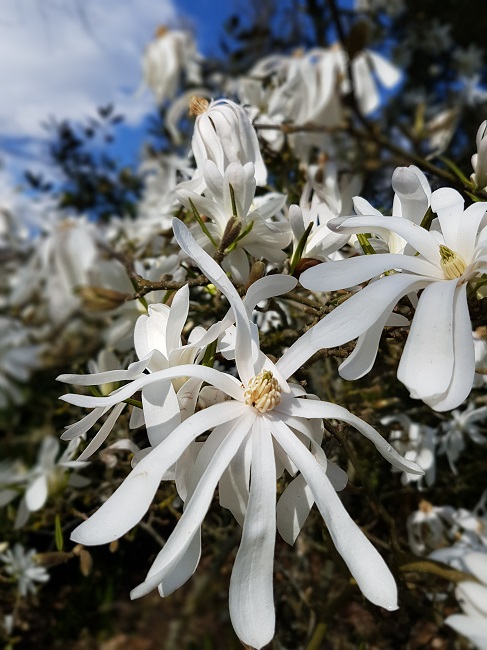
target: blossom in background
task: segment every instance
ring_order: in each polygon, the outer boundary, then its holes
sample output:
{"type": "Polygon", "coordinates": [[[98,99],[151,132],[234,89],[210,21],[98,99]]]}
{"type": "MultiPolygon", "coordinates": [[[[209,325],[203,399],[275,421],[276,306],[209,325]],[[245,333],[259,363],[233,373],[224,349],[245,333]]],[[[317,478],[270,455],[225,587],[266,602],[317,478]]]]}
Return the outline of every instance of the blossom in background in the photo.
{"type": "Polygon", "coordinates": [[[428,426],[412,421],[408,415],[402,413],[381,418],[381,425],[390,426],[389,440],[398,452],[406,458],[415,462],[424,470],[424,475],[404,473],[401,478],[403,485],[414,481],[420,489],[424,489],[423,482],[429,487],[434,484],[436,476],[436,460],[435,455],[437,439],[437,430],[428,426]]]}
{"type": "Polygon", "coordinates": [[[479,126],[476,137],[477,152],[472,156],[471,161],[474,171],[471,175],[472,182],[480,189],[487,191],[487,139],[486,135],[487,127],[487,119],[479,126]]]}
{"type": "Polygon", "coordinates": [[[201,80],[200,62],[201,58],[197,51],[193,36],[188,32],[180,30],[171,30],[164,26],[160,26],[156,31],[155,38],[147,47],[143,58],[142,65],[144,82],[153,92],[157,102],[161,104],[167,100],[174,99],[180,87],[183,75],[188,83],[199,84],[201,80]]]}
{"type": "Polygon", "coordinates": [[[78,445],[78,441],[71,442],[57,460],[60,446],[58,439],[48,435],[42,440],[38,454],[36,465],[29,470],[18,473],[7,472],[0,476],[0,493],[2,497],[0,505],[8,505],[20,492],[25,491],[18,507],[15,523],[15,529],[20,528],[25,525],[31,513],[40,510],[45,504],[49,495],[58,491],[68,483],[73,487],[85,487],[89,482],[87,478],[74,474],[67,476],[68,470],[84,468],[87,463],[72,460],[78,445]]]}
{"type": "MultiPolygon", "coordinates": [[[[431,208],[438,216],[439,230],[429,232],[408,219],[397,217],[363,216],[332,220],[327,226],[345,233],[379,233],[391,231],[404,238],[413,253],[369,255],[316,266],[304,272],[300,279],[302,286],[315,291],[329,291],[347,288],[374,278],[378,278],[338,307],[304,335],[307,345],[314,351],[339,345],[365,334],[353,353],[340,368],[340,373],[348,379],[359,378],[369,371],[374,362],[382,329],[387,323],[394,307],[401,297],[422,290],[398,368],[398,379],[405,384],[413,398],[421,399],[435,410],[444,411],[457,407],[470,394],[475,374],[475,360],[471,325],[467,303],[467,285],[487,271],[487,238],[484,230],[486,203],[476,203],[463,210],[464,200],[458,192],[447,187],[435,191],[431,197],[431,208]]],[[[302,364],[302,351],[296,347],[292,364],[293,371],[302,364]]]]}
{"type": "Polygon", "coordinates": [[[236,162],[230,163],[222,174],[210,159],[204,163],[203,172],[206,188],[203,196],[189,190],[182,183],[176,193],[182,204],[191,211],[193,205],[199,213],[206,216],[209,220],[205,225],[212,241],[195,225],[198,241],[205,249],[213,251],[221,245],[224,235],[229,236],[228,227],[230,223],[234,232],[227,244],[229,251],[222,263],[223,268],[231,273],[236,282],[244,282],[248,279],[250,268],[247,253],[257,258],[263,258],[272,263],[283,263],[287,258],[287,254],[281,250],[288,246],[291,240],[291,230],[287,221],[271,221],[282,208],[286,199],[284,194],[269,194],[255,199],[256,182],[254,175],[254,165],[249,162],[243,166],[236,162]]]}
{"type": "Polygon", "coordinates": [[[3,564],[3,570],[9,577],[17,582],[19,596],[26,597],[29,593],[34,594],[37,590],[39,584],[43,584],[49,580],[49,575],[45,567],[38,565],[35,559],[37,552],[35,549],[26,550],[20,543],[16,543],[12,549],[8,549],[3,553],[0,554],[0,560],[3,564]]]}
{"type": "Polygon", "coordinates": [[[190,104],[190,113],[196,116],[192,141],[192,151],[197,167],[194,177],[187,184],[190,189],[201,191],[205,186],[204,172],[207,161],[212,161],[216,166],[220,174],[224,174],[230,163],[239,163],[243,165],[250,162],[254,165],[255,182],[259,186],[265,186],[267,181],[267,170],[263,161],[256,133],[245,110],[233,101],[226,99],[213,100],[209,102],[204,98],[192,97],[190,104]]]}
{"type": "MultiPolygon", "coordinates": [[[[200,558],[201,526],[218,483],[225,504],[243,524],[242,539],[233,570],[230,585],[230,615],[237,634],[244,643],[259,649],[272,639],[275,621],[272,584],[273,562],[276,527],[287,541],[294,542],[314,500],[324,518],[334,542],[365,596],[374,603],[390,609],[396,609],[396,585],[384,561],[344,509],[327,474],[327,460],[316,438],[317,433],[313,423],[324,418],[339,419],[351,424],[370,440],[387,460],[402,470],[421,473],[420,468],[400,456],[374,429],[342,407],[308,398],[301,386],[287,383],[289,375],[285,370],[285,354],[276,365],[261,352],[250,324],[245,306],[223,271],[197,244],[181,221],[174,220],[174,231],[179,244],[230,302],[236,324],[235,365],[240,379],[212,368],[189,364],[156,372],[136,379],[109,396],[97,398],[72,394],[61,397],[67,402],[81,406],[107,407],[160,380],[188,375],[203,380],[220,392],[220,399],[187,419],[142,459],[120,487],[100,509],[72,533],[72,540],[88,545],[106,543],[118,538],[139,522],[149,507],[164,474],[200,434],[211,431],[196,459],[182,517],[141,585],[132,592],[132,597],[143,596],[158,585],[161,595],[167,595],[183,584],[194,572],[200,558]],[[299,471],[302,477],[298,483],[291,482],[283,507],[276,506],[276,480],[284,468],[293,476],[299,471]]],[[[103,377],[85,377],[82,384],[98,383],[103,377]]],[[[62,381],[79,381],[79,377],[61,376],[62,381]]]]}
{"type": "Polygon", "coordinates": [[[442,434],[440,439],[439,452],[446,454],[448,461],[453,472],[457,475],[457,470],[455,464],[461,453],[466,448],[465,437],[469,437],[475,444],[484,445],[487,441],[487,437],[482,432],[482,428],[487,432],[487,406],[477,408],[471,402],[464,411],[453,410],[450,415],[450,419],[441,423],[441,428],[442,434]]]}
{"type": "Polygon", "coordinates": [[[463,559],[466,570],[478,580],[460,582],[456,588],[455,593],[458,601],[464,613],[449,615],[444,622],[457,632],[468,639],[480,650],[487,650],[487,548],[482,552],[476,552],[472,551],[466,554],[463,559]]]}

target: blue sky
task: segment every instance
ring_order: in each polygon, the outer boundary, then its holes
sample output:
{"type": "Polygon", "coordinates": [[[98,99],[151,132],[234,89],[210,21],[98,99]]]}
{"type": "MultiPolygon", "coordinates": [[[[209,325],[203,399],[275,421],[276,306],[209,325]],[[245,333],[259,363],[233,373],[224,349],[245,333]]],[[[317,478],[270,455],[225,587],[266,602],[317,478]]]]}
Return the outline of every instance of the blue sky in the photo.
{"type": "Polygon", "coordinates": [[[97,106],[113,103],[125,117],[125,125],[119,129],[117,140],[120,155],[130,161],[135,158],[141,142],[146,116],[155,109],[151,92],[137,92],[141,83],[140,61],[145,46],[159,24],[193,26],[201,53],[208,54],[217,51],[218,35],[233,6],[232,0],[75,0],[2,0],[0,12],[0,86],[3,92],[0,107],[0,160],[15,177],[25,168],[45,170],[46,158],[46,134],[41,123],[51,117],[81,120],[94,115],[97,106]]]}

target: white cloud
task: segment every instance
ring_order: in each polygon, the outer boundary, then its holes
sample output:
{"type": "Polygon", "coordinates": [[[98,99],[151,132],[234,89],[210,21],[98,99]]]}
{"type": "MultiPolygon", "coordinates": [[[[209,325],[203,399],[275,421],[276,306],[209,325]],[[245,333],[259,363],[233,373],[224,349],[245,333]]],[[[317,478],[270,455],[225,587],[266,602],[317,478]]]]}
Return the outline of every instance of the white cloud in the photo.
{"type": "Polygon", "coordinates": [[[51,116],[59,118],[82,119],[94,114],[97,106],[114,103],[129,123],[135,124],[154,107],[150,93],[135,96],[141,80],[141,57],[144,49],[159,24],[175,24],[176,14],[173,0],[3,0],[0,9],[0,138],[13,140],[27,137],[42,140],[46,135],[41,123],[51,116]]]}

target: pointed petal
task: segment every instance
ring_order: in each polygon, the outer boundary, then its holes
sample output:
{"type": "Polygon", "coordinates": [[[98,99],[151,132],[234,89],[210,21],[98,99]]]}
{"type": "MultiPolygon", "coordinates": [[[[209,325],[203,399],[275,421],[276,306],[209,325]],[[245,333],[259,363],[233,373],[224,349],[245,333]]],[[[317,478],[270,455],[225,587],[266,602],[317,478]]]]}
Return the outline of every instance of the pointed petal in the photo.
{"type": "Polygon", "coordinates": [[[410,292],[423,288],[429,282],[425,280],[417,280],[415,276],[404,274],[397,274],[384,277],[377,281],[370,284],[335,309],[317,324],[300,337],[284,354],[282,358],[277,362],[276,366],[284,377],[288,378],[308,359],[319,349],[333,347],[343,344],[359,336],[376,322],[384,312],[391,312],[400,297],[410,292]]]}
{"type": "Polygon", "coordinates": [[[201,555],[201,527],[199,527],[193,536],[188,546],[173,568],[164,578],[158,587],[161,597],[166,597],[175,591],[184,584],[194,573],[199,563],[201,555]]]}
{"type": "Polygon", "coordinates": [[[371,441],[382,456],[395,467],[401,470],[415,474],[424,474],[423,470],[415,463],[402,457],[374,428],[356,416],[351,413],[345,408],[335,404],[315,400],[295,398],[291,398],[282,400],[280,405],[275,408],[276,413],[283,413],[296,416],[310,418],[320,418],[341,420],[351,425],[371,441]]]}
{"type": "Polygon", "coordinates": [[[148,438],[152,447],[156,446],[166,438],[181,422],[179,402],[172,384],[170,380],[161,380],[145,386],[142,389],[142,398],[144,417],[148,438]]]}
{"type": "MultiPolygon", "coordinates": [[[[409,334],[398,368],[397,377],[410,391],[411,397],[421,399],[438,397],[445,392],[452,378],[454,356],[453,345],[453,306],[457,280],[435,282],[426,287],[419,300],[417,309],[412,322],[409,334]]],[[[470,342],[473,346],[470,334],[470,342]]]]}
{"type": "Polygon", "coordinates": [[[48,495],[48,488],[46,476],[43,474],[35,479],[28,487],[25,493],[25,502],[27,507],[30,512],[38,511],[46,502],[48,495]]]}
{"type": "Polygon", "coordinates": [[[424,400],[430,407],[437,411],[446,411],[458,407],[468,396],[472,388],[475,376],[475,353],[473,339],[471,335],[472,327],[469,314],[466,293],[467,285],[463,284],[456,292],[454,300],[453,327],[453,368],[451,381],[446,391],[438,398],[424,400]]]}
{"type": "Polygon", "coordinates": [[[457,250],[457,244],[459,229],[463,219],[463,212],[464,200],[458,191],[451,188],[441,188],[432,193],[431,200],[431,208],[437,215],[444,238],[446,246],[455,251],[457,250]]]}
{"type": "Polygon", "coordinates": [[[115,406],[110,414],[91,442],[88,445],[77,459],[79,461],[83,461],[90,457],[93,453],[99,449],[110,433],[116,421],[126,405],[124,402],[115,406]]]}
{"type": "Polygon", "coordinates": [[[314,503],[314,497],[302,474],[299,474],[286,488],[280,498],[277,505],[277,527],[280,535],[289,545],[294,545],[295,541],[305,522],[314,503]]]}
{"type": "Polygon", "coordinates": [[[440,279],[444,277],[442,271],[430,263],[416,257],[397,254],[383,253],[385,254],[365,255],[315,266],[303,272],[300,277],[300,282],[303,287],[315,291],[332,291],[352,287],[392,269],[401,269],[423,276],[440,279]]]}
{"type": "Polygon", "coordinates": [[[248,506],[243,528],[242,538],[231,575],[229,599],[230,615],[235,632],[242,642],[258,650],[271,641],[274,634],[275,616],[273,593],[273,570],[276,522],[275,507],[276,480],[273,447],[271,435],[263,425],[263,418],[257,417],[254,424],[252,439],[252,473],[248,506]]]}
{"type": "Polygon", "coordinates": [[[252,363],[250,330],[249,320],[241,299],[236,290],[220,266],[198,246],[186,226],[177,219],[173,219],[173,229],[177,242],[186,254],[193,259],[207,277],[220,289],[232,306],[237,324],[237,345],[236,364],[242,381],[246,384],[255,375],[252,363]]]}
{"type": "MultiPolygon", "coordinates": [[[[256,416],[249,409],[245,409],[238,418],[227,423],[227,434],[217,451],[211,459],[192,495],[187,502],[183,514],[165,545],[156,558],[144,582],[131,592],[131,598],[137,598],[146,594],[165,579],[165,577],[179,561],[193,539],[194,534],[198,531],[209,507],[218,481],[246,436],[256,416]]],[[[190,418],[182,426],[189,422],[190,418]]]]}
{"type": "Polygon", "coordinates": [[[371,602],[389,610],[397,610],[397,589],[393,576],[382,558],[348,514],[322,468],[313,456],[287,427],[283,422],[272,416],[268,421],[275,439],[296,464],[310,487],[337,550],[344,560],[363,593],[371,602]]]}
{"type": "Polygon", "coordinates": [[[119,538],[139,522],[149,507],[159,486],[162,476],[178,459],[189,444],[207,429],[220,424],[233,417],[237,417],[246,408],[234,402],[227,402],[215,405],[197,413],[183,422],[177,429],[177,434],[170,436],[148,454],[144,456],[116,491],[93,515],[74,530],[71,537],[73,541],[87,545],[94,545],[108,543],[119,538]]]}

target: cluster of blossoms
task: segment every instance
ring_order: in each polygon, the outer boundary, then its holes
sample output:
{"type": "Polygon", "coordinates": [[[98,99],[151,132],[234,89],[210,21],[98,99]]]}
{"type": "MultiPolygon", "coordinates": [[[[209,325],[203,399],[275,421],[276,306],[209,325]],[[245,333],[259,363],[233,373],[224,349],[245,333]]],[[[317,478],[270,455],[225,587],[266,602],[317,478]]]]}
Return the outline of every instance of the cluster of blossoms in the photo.
{"type": "MultiPolygon", "coordinates": [[[[231,513],[243,531],[229,582],[230,619],[240,641],[256,649],[267,645],[275,633],[273,576],[276,533],[292,547],[316,504],[333,544],[365,597],[372,603],[391,611],[399,607],[396,579],[371,540],[350,515],[339,495],[351,479],[324,443],[349,425],[401,475],[402,484],[423,491],[435,484],[442,455],[455,473],[470,441],[485,449],[487,339],[483,325],[470,316],[469,304],[484,299],[487,273],[487,202],[477,200],[465,208],[465,197],[452,187],[433,189],[418,166],[398,167],[392,175],[393,204],[385,215],[360,196],[362,178],[345,160],[329,133],[351,118],[344,98],[353,94],[358,114],[371,115],[381,103],[376,81],[389,89],[399,82],[400,72],[381,55],[365,49],[350,57],[340,45],[267,58],[224,88],[232,98],[213,99],[207,88],[183,97],[195,122],[188,154],[148,157],[140,168],[144,189],[135,220],[113,216],[103,226],[52,208],[48,203],[36,207],[36,225],[26,237],[27,224],[8,210],[15,226],[0,232],[2,249],[13,253],[0,260],[8,273],[0,288],[6,315],[0,318],[0,408],[20,403],[28,397],[21,387],[36,369],[87,364],[88,373],[63,373],[58,380],[82,388],[61,397],[69,405],[90,409],[80,420],[69,423],[60,437],[69,443],[62,456],[50,422],[33,469],[16,462],[0,467],[0,504],[12,512],[16,497],[22,495],[12,522],[22,529],[61,489],[84,490],[89,480],[77,474],[98,451],[106,469],[116,467],[118,451],[130,452],[132,469],[112,495],[71,533],[72,541],[88,546],[115,542],[143,520],[165,482],[173,481],[184,510],[133,598],[138,598],[157,588],[164,598],[189,581],[201,559],[203,522],[217,490],[220,506],[231,513]],[[337,402],[337,394],[308,387],[310,361],[327,380],[321,355],[342,358],[338,373],[343,380],[354,381],[372,374],[386,337],[396,336],[391,372],[405,388],[402,403],[415,404],[417,418],[392,405],[379,421],[387,436],[337,402]],[[286,150],[286,142],[298,162],[303,187],[276,184],[267,160],[286,150]],[[323,130],[284,133],[278,126],[323,130]]],[[[406,522],[411,551],[443,561],[462,557],[463,569],[485,583],[485,511],[432,505],[424,500],[406,522]]],[[[144,58],[144,79],[160,104],[168,105],[168,133],[177,135],[180,84],[202,85],[202,60],[187,32],[160,29],[144,58]]],[[[16,547],[0,558],[18,580],[22,598],[48,576],[16,547]]],[[[479,130],[470,189],[485,189],[485,122],[479,130]]],[[[466,581],[457,589],[467,618],[479,601],[466,581]]],[[[446,622],[463,633],[470,623],[458,614],[446,622]]]]}

